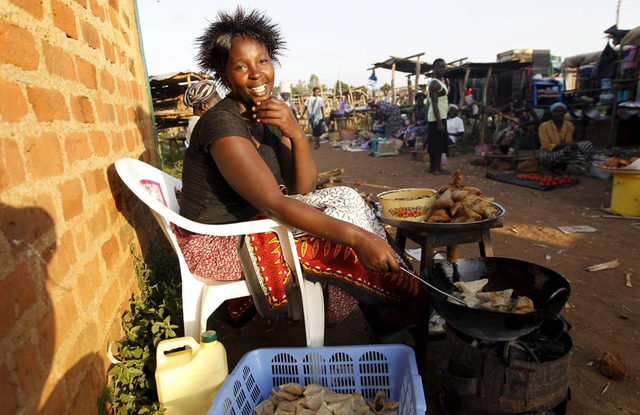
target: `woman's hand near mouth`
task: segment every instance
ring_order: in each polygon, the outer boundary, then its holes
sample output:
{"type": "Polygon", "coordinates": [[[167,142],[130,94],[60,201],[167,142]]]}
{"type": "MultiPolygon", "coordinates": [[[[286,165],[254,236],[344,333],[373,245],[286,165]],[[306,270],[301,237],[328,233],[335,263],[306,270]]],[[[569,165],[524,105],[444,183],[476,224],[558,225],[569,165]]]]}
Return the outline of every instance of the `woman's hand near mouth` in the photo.
{"type": "Polygon", "coordinates": [[[306,141],[306,135],[295,118],[293,113],[286,103],[277,99],[269,98],[270,99],[257,103],[252,109],[254,119],[261,124],[277,126],[282,131],[283,135],[293,140],[302,138],[306,141]]]}

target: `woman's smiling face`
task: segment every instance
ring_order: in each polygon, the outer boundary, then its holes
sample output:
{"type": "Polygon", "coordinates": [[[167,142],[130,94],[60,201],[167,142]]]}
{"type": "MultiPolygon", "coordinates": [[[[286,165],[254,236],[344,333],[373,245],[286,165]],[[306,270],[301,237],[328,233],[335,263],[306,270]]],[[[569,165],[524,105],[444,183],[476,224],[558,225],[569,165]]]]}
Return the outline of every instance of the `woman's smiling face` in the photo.
{"type": "Polygon", "coordinates": [[[273,89],[274,77],[274,68],[266,48],[261,42],[245,37],[239,37],[233,40],[225,70],[224,82],[231,91],[231,95],[242,105],[247,109],[269,98],[273,89]]]}

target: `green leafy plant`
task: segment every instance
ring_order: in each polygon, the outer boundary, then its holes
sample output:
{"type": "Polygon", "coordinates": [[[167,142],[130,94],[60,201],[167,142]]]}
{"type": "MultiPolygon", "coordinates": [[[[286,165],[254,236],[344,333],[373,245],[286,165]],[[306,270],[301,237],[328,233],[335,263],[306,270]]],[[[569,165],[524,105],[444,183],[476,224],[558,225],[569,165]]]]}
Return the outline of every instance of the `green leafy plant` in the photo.
{"type": "Polygon", "coordinates": [[[160,341],[177,337],[177,332],[183,334],[182,319],[182,307],[179,271],[175,257],[160,251],[154,255],[153,269],[143,259],[135,254],[135,248],[132,244],[130,250],[133,255],[140,293],[131,299],[130,310],[125,313],[122,320],[124,335],[122,339],[117,342],[119,363],[114,364],[108,373],[109,384],[102,396],[99,406],[101,414],[159,414],[164,412],[157,400],[155,377],[156,361],[156,346],[160,341]]]}

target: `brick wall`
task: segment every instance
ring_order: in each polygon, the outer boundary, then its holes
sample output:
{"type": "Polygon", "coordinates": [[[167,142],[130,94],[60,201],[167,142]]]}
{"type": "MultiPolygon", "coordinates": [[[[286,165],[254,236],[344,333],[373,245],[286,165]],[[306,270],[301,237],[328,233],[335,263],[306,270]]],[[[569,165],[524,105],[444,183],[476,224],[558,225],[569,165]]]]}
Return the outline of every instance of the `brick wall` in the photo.
{"type": "Polygon", "coordinates": [[[136,285],[129,244],[140,241],[133,228],[158,229],[141,206],[127,212],[128,197],[115,173],[113,163],[117,158],[130,156],[155,164],[156,156],[143,63],[140,53],[133,0],[0,0],[0,193],[0,367],[0,413],[97,413],[96,400],[105,387],[108,362],[105,357],[106,345],[120,338],[120,318],[136,285]]]}

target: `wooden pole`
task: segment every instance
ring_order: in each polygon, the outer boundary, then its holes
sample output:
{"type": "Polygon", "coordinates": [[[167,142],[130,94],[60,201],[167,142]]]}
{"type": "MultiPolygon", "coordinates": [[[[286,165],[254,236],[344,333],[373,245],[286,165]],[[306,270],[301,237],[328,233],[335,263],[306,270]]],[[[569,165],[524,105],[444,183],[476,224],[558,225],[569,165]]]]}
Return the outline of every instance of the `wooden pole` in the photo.
{"type": "Polygon", "coordinates": [[[395,76],[396,66],[396,62],[395,59],[392,65],[392,78],[391,82],[392,90],[392,102],[395,103],[395,76]]]}
{"type": "Polygon", "coordinates": [[[461,107],[464,103],[464,91],[466,88],[467,83],[470,75],[470,68],[467,68],[465,72],[465,74],[462,86],[462,94],[460,100],[460,105],[461,107]]]}
{"type": "Polygon", "coordinates": [[[487,97],[487,93],[489,84],[491,82],[492,70],[492,66],[490,66],[487,73],[485,84],[483,90],[483,98],[482,102],[486,107],[487,103],[486,101],[487,97]]]}
{"type": "MultiPolygon", "coordinates": [[[[416,93],[417,93],[419,82],[419,78],[421,67],[420,55],[417,58],[416,68],[415,79],[415,83],[416,93]]],[[[415,94],[411,94],[409,97],[409,101],[410,105],[414,105],[414,98],[415,94]]]]}

